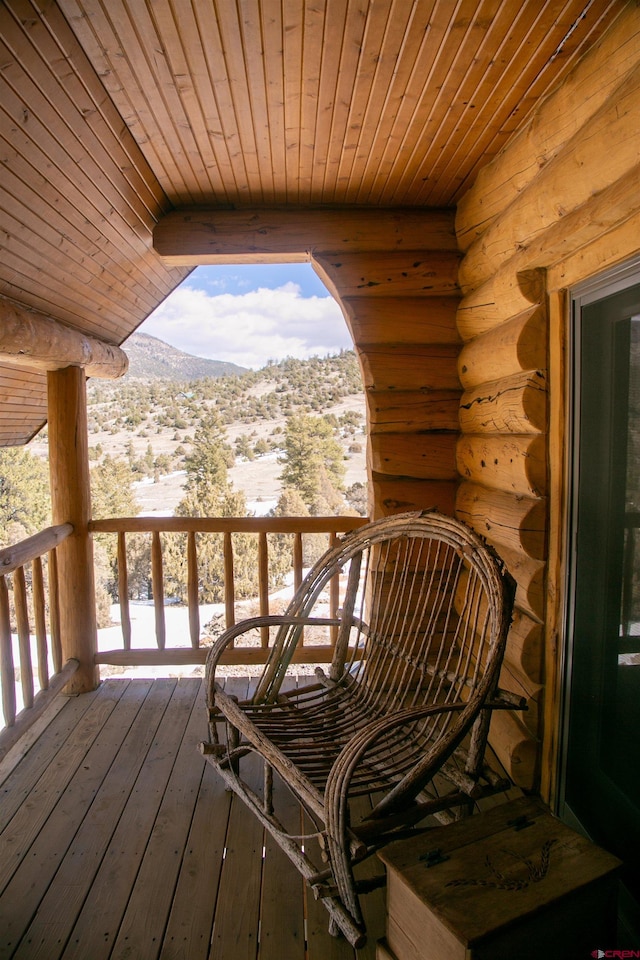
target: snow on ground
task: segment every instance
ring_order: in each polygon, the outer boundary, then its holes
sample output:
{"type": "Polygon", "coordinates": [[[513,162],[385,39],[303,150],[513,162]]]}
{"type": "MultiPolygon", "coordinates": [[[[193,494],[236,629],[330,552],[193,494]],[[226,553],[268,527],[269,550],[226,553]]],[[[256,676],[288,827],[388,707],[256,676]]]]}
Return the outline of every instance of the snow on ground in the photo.
{"type": "MultiPolygon", "coordinates": [[[[131,625],[131,648],[145,650],[157,648],[154,602],[150,601],[129,601],[129,614],[131,625]]],[[[199,676],[204,675],[204,668],[198,665],[125,667],[102,664],[100,668],[101,677],[113,676],[124,677],[162,677],[199,676]]],[[[164,611],[167,647],[191,647],[189,628],[188,608],[182,605],[165,604],[164,611]]],[[[112,604],[111,609],[112,625],[98,630],[98,652],[123,649],[123,637],[119,604],[112,604]]],[[[202,604],[200,608],[201,637],[206,624],[216,615],[224,613],[224,604],[202,604]]]]}
{"type": "Polygon", "coordinates": [[[266,499],[258,498],[260,499],[247,501],[247,507],[249,514],[258,517],[263,517],[269,515],[270,511],[274,510],[277,505],[278,501],[277,499],[266,499]]]}

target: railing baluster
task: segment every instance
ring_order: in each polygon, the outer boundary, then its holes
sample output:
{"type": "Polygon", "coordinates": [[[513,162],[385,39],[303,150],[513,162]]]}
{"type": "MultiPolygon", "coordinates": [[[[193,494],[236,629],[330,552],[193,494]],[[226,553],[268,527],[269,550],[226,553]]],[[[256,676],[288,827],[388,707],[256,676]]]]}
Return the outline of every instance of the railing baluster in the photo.
{"type": "Polygon", "coordinates": [[[51,648],[54,674],[60,673],[62,666],[62,653],[60,623],[59,588],[58,565],[56,550],[52,549],[49,553],[48,571],[49,593],[49,614],[51,634],[51,648]]]}
{"type": "Polygon", "coordinates": [[[129,605],[128,570],[127,566],[126,535],[124,531],[118,532],[117,555],[118,585],[118,594],[120,607],[121,625],[124,649],[128,651],[131,647],[131,625],[129,605]]]}
{"type": "Polygon", "coordinates": [[[297,590],[302,582],[303,576],[303,544],[302,533],[299,531],[294,534],[293,555],[293,564],[294,590],[297,590]]]}
{"type": "Polygon", "coordinates": [[[49,688],[49,672],[44,589],[42,562],[40,557],[35,557],[32,563],[32,583],[34,614],[34,620],[37,648],[38,670],[38,680],[40,689],[45,690],[49,688]]]}
{"type": "MultiPolygon", "coordinates": [[[[297,591],[303,579],[303,543],[302,532],[299,531],[294,534],[293,553],[293,567],[294,591],[297,591]]],[[[300,645],[305,646],[305,632],[303,627],[300,632],[300,645]]]]}
{"type": "MultiPolygon", "coordinates": [[[[261,617],[269,614],[269,587],[268,564],[268,549],[267,536],[266,532],[260,531],[259,536],[258,570],[259,608],[261,617]]],[[[269,627],[260,627],[261,645],[265,649],[269,644],[269,627]]]]}
{"type": "Polygon", "coordinates": [[[24,707],[28,709],[33,706],[34,691],[29,622],[24,567],[20,566],[15,570],[13,578],[14,590],[14,600],[19,646],[20,668],[20,676],[24,707]]]}
{"type": "Polygon", "coordinates": [[[4,754],[43,712],[78,669],[78,661],[72,657],[62,666],[58,585],[57,546],[74,532],[72,523],[53,525],[11,546],[0,548],[0,666],[2,706],[6,727],[0,734],[0,754],[4,754]],[[24,707],[17,715],[16,668],[11,630],[11,617],[8,580],[8,575],[12,575],[21,687],[24,707]],[[50,676],[46,607],[48,590],[53,672],[50,676]],[[30,562],[32,573],[30,589],[33,606],[33,624],[30,623],[29,598],[25,568],[30,562]],[[32,642],[34,638],[37,661],[37,697],[32,658],[32,642]],[[48,555],[48,570],[45,578],[42,557],[48,555]]]}
{"type": "Polygon", "coordinates": [[[190,637],[192,648],[197,649],[199,645],[200,628],[199,607],[198,570],[198,564],[196,544],[196,535],[194,531],[189,531],[187,535],[187,589],[189,624],[190,637]]]}
{"type": "MultiPolygon", "coordinates": [[[[330,611],[329,616],[332,618],[336,617],[339,606],[340,599],[339,595],[340,591],[339,575],[337,574],[330,580],[330,611]]],[[[335,645],[338,635],[338,626],[329,626],[330,644],[335,645]]],[[[337,534],[330,534],[329,543],[330,547],[336,546],[337,540],[337,534]]]]}
{"type": "Polygon", "coordinates": [[[225,621],[227,629],[235,624],[235,597],[234,564],[232,534],[228,531],[224,533],[223,544],[224,572],[225,621]]]}
{"type": "Polygon", "coordinates": [[[157,645],[159,650],[165,650],[166,632],[164,610],[164,596],[162,550],[159,530],[155,530],[152,534],[151,558],[152,564],[152,587],[154,603],[157,645]]]}
{"type": "Polygon", "coordinates": [[[3,712],[6,726],[11,726],[15,723],[16,709],[15,674],[12,644],[10,614],[8,590],[5,577],[0,574],[0,666],[3,712]]]}

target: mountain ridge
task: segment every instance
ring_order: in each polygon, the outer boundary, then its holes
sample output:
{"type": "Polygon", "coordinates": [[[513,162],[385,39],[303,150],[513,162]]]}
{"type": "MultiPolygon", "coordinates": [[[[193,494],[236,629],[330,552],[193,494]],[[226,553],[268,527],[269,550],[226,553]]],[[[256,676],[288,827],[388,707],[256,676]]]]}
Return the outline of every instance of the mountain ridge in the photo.
{"type": "Polygon", "coordinates": [[[134,332],[121,347],[129,358],[129,370],[123,379],[134,380],[166,380],[189,381],[212,377],[216,378],[246,373],[249,369],[230,362],[207,359],[192,355],[171,346],[162,340],[145,333],[134,332]]]}

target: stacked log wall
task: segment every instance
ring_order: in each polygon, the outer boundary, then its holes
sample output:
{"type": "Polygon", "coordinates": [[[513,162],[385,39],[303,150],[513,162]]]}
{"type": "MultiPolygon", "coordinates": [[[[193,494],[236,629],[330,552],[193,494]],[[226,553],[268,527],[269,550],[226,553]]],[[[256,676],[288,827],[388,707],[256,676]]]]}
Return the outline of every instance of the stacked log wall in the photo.
{"type": "Polygon", "coordinates": [[[456,364],[461,344],[456,325],[456,312],[460,300],[457,281],[460,258],[455,237],[453,212],[449,211],[425,211],[422,224],[421,248],[393,249],[376,254],[365,251],[314,253],[312,263],[342,307],[360,361],[367,404],[368,430],[369,513],[372,519],[405,511],[435,508],[450,515],[454,513],[457,484],[456,447],[459,428],[458,413],[461,391],[456,364]],[[451,231],[442,228],[448,222],[451,231]]]}
{"type": "Polygon", "coordinates": [[[460,480],[455,511],[495,546],[517,582],[516,615],[509,638],[501,684],[525,696],[530,710],[523,714],[496,714],[492,722],[491,743],[516,782],[527,788],[540,788],[547,799],[553,798],[559,731],[559,638],[562,633],[566,467],[566,355],[569,334],[566,316],[566,290],[572,285],[638,253],[640,237],[640,7],[630,3],[557,91],[546,99],[520,134],[483,170],[457,209],[456,230],[463,257],[459,275],[462,298],[456,318],[462,344],[458,370],[463,388],[457,458],[460,480]]]}

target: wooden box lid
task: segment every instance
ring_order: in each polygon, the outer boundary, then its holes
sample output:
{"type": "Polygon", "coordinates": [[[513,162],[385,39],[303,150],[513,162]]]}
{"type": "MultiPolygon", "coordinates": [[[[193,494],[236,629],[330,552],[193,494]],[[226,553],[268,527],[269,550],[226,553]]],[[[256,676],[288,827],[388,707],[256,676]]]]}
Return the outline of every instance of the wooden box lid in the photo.
{"type": "Polygon", "coordinates": [[[437,827],[416,839],[397,841],[377,853],[387,867],[390,883],[401,883],[408,887],[443,924],[462,942],[470,946],[513,922],[535,914],[564,896],[610,874],[620,866],[620,861],[562,823],[538,799],[522,798],[447,826],[437,827]]]}

